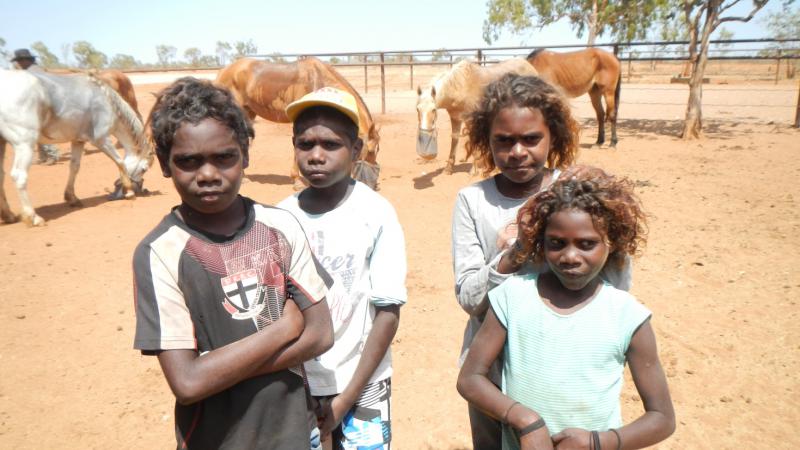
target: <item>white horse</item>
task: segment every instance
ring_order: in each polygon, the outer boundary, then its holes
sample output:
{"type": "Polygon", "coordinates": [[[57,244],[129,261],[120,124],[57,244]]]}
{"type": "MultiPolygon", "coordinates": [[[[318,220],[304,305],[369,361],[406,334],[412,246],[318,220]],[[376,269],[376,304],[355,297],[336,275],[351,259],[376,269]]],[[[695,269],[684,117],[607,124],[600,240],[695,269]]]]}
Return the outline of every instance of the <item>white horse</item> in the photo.
{"type": "MultiPolygon", "coordinates": [[[[511,71],[520,75],[537,75],[536,69],[524,59],[514,58],[492,65],[482,66],[475,62],[464,60],[459,62],[449,70],[434,77],[430,85],[424,88],[418,86],[416,107],[418,115],[417,153],[422,158],[430,160],[437,156],[436,121],[437,109],[447,109],[451,124],[451,146],[445,172],[452,173],[455,161],[456,151],[464,118],[476,108],[483,94],[484,87],[511,71]]],[[[464,158],[465,162],[469,155],[464,158]]]]}
{"type": "Polygon", "coordinates": [[[70,76],[22,71],[0,70],[0,219],[9,223],[18,220],[11,211],[5,195],[3,162],[6,141],[14,147],[14,158],[10,173],[18,191],[22,210],[22,219],[30,225],[44,225],[44,220],[36,214],[27,192],[28,173],[37,143],[71,143],[70,173],[64,195],[65,200],[72,206],[80,206],[80,200],[75,196],[74,185],[85,143],[90,142],[111,158],[119,169],[122,194],[127,198],[133,197],[134,184],[141,188],[142,176],[152,163],[153,152],[144,132],[144,126],[130,106],[112,89],[93,75],[74,75],[70,76]],[[109,138],[113,135],[125,148],[124,158],[117,153],[109,138]]]}

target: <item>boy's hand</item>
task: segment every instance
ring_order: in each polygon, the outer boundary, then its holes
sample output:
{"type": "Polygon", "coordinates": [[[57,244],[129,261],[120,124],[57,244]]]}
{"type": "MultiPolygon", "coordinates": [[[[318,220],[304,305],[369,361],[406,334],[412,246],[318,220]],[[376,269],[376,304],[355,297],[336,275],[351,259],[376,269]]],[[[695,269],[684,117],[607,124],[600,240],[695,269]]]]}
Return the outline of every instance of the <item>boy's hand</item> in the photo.
{"type": "Polygon", "coordinates": [[[322,402],[322,413],[320,429],[323,436],[329,436],[333,429],[340,424],[345,415],[352,405],[353,404],[349,402],[341,395],[337,395],[334,399],[322,402]]]}
{"type": "Polygon", "coordinates": [[[302,313],[299,309],[297,305],[293,300],[287,299],[284,306],[283,314],[279,320],[293,339],[299,337],[304,328],[304,318],[302,313]]]}
{"type": "Polygon", "coordinates": [[[567,428],[552,436],[552,440],[556,444],[555,449],[560,450],[577,450],[590,448],[591,435],[589,431],[576,428],[567,428]]]}

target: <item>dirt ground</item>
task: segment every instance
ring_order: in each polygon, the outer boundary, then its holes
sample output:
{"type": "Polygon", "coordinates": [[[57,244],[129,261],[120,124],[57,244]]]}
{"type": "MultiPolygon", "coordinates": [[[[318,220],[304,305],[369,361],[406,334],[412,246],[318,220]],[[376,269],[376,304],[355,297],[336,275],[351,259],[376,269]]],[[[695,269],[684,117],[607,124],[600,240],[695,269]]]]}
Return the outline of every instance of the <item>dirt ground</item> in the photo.
{"type": "MultiPolygon", "coordinates": [[[[678,418],[677,432],[658,449],[796,448],[800,443],[796,428],[800,420],[800,327],[798,321],[800,226],[796,181],[800,174],[800,131],[792,129],[797,83],[774,86],[729,85],[706,89],[705,101],[717,105],[706,108],[705,139],[689,143],[678,140],[687,88],[673,85],[637,85],[623,91],[618,148],[594,147],[596,129],[587,98],[575,99],[575,111],[584,124],[580,161],[634,179],[650,217],[649,242],[642,257],[635,262],[633,293],[655,313],[653,321],[678,418]],[[771,96],[784,106],[763,106],[771,96]]],[[[85,206],[71,209],[61,199],[68,172],[67,159],[53,166],[32,166],[29,191],[39,214],[49,222],[42,228],[28,228],[21,223],[0,226],[0,448],[173,448],[173,399],[155,359],[132,350],[134,321],[130,261],[135,245],[178,200],[171,183],[153,167],[144,180],[151,194],[131,201],[107,202],[105,196],[116,176],[111,161],[95,150],[85,154],[75,190],[85,206]]],[[[457,190],[479,179],[470,174],[470,165],[462,162],[454,175],[443,175],[444,155],[434,163],[420,164],[414,152],[416,125],[413,91],[407,85],[392,89],[386,115],[380,115],[380,98],[373,88],[365,97],[381,128],[381,193],[395,205],[407,238],[409,304],[402,309],[401,326],[394,343],[393,423],[395,449],[469,449],[467,407],[455,390],[458,351],[466,318],[454,300],[450,248],[450,218],[457,190]]],[[[291,194],[289,126],[259,120],[243,193],[263,203],[275,203],[291,194]]],[[[629,421],[641,413],[642,405],[629,379],[622,395],[624,417],[629,421]]],[[[147,113],[161,84],[136,85],[142,112],[147,113]]],[[[9,179],[5,184],[13,210],[19,211],[19,201],[9,179]]],[[[440,122],[440,150],[449,142],[449,124],[440,122]]]]}

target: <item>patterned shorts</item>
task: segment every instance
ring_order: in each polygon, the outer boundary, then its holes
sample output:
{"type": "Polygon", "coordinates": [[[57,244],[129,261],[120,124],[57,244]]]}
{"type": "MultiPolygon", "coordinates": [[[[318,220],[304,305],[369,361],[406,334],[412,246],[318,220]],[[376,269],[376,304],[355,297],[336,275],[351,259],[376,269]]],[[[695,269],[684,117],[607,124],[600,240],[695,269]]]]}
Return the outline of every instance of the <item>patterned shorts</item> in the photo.
{"type": "MultiPolygon", "coordinates": [[[[345,414],[340,425],[332,432],[333,448],[344,450],[389,450],[391,439],[390,405],[391,401],[391,378],[366,385],[353,407],[345,414]]],[[[312,431],[312,441],[315,434],[318,435],[318,430],[312,431]]],[[[325,397],[315,397],[319,400],[325,397]]]]}

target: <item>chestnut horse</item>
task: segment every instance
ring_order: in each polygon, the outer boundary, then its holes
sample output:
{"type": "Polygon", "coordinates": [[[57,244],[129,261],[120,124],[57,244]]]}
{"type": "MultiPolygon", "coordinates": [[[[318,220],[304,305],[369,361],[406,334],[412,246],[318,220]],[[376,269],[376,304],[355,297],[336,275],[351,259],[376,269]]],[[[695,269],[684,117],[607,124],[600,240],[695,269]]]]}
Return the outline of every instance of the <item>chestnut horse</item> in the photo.
{"type": "Polygon", "coordinates": [[[447,110],[451,124],[451,146],[445,172],[452,173],[455,161],[456,150],[461,132],[462,124],[465,115],[470,113],[477,106],[486,85],[498,79],[507,73],[512,72],[522,75],[537,75],[536,71],[525,59],[515,58],[485,67],[471,61],[463,60],[454,65],[451,69],[434,77],[430,86],[424,88],[418,87],[416,108],[418,115],[417,153],[421,157],[429,160],[435,158],[438,152],[436,138],[436,119],[437,109],[442,108],[447,110]]]}
{"type": "Polygon", "coordinates": [[[130,80],[124,73],[118,70],[110,69],[97,72],[96,77],[103,81],[118,93],[131,107],[140,120],[142,122],[142,117],[138,109],[138,104],[132,82],[130,80]]]}
{"type": "MultiPolygon", "coordinates": [[[[377,184],[377,154],[379,150],[379,136],[374,122],[366,105],[361,97],[348,81],[331,66],[314,57],[305,57],[293,63],[274,63],[246,58],[239,59],[221,70],[216,79],[215,83],[230,90],[237,101],[253,120],[256,115],[273,122],[284,123],[290,122],[285,112],[285,106],[311,92],[323,87],[333,87],[347,91],[355,97],[359,112],[359,134],[365,143],[360,160],[367,163],[366,167],[371,167],[372,174],[365,177],[361,174],[370,171],[357,163],[353,176],[376,190],[377,184]]],[[[291,175],[296,187],[300,187],[299,182],[299,171],[293,163],[291,175]]]]}
{"type": "Polygon", "coordinates": [[[596,145],[602,145],[605,140],[605,118],[611,125],[611,146],[615,147],[618,142],[616,128],[621,82],[621,73],[619,61],[614,54],[595,48],[588,48],[580,51],[561,53],[538,49],[528,55],[527,60],[538,72],[542,78],[559,87],[570,97],[577,97],[588,92],[596,114],[599,129],[596,145]],[[606,110],[604,114],[601,98],[605,98],[606,110]]]}

